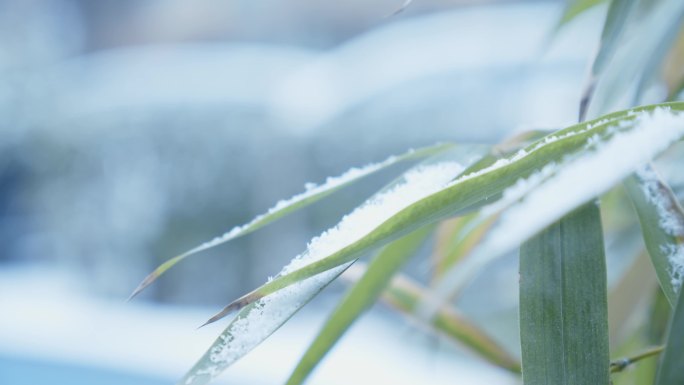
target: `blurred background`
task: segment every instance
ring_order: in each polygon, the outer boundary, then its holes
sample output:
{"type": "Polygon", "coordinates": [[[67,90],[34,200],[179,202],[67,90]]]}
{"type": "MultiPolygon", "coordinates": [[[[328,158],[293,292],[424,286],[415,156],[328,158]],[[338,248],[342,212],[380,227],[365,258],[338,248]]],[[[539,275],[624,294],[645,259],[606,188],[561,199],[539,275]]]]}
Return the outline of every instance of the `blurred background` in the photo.
{"type": "MultiPolygon", "coordinates": [[[[306,242],[396,175],[396,167],[254,234],[206,252],[172,269],[131,304],[124,301],[142,278],[161,262],[260,214],[279,200],[301,192],[305,184],[418,147],[442,141],[492,143],[523,129],[557,129],[576,120],[578,102],[605,9],[599,6],[556,32],[565,1],[416,0],[403,10],[402,0],[328,2],[309,0],[102,1],[68,0],[0,0],[0,384],[172,384],[202,353],[224,325],[194,329],[222,305],[258,285],[305,248],[306,242]]],[[[353,374],[364,369],[382,383],[452,382],[457,374],[462,384],[515,383],[514,379],[467,357],[455,364],[451,357],[465,355],[458,348],[422,335],[381,306],[361,321],[315,374],[310,383],[363,383],[353,374]]],[[[325,300],[343,290],[338,283],[273,338],[223,376],[225,384],[281,383],[334,302],[325,300]]],[[[499,315],[479,308],[475,299],[461,305],[476,318],[495,320],[499,315]]],[[[513,317],[516,298],[503,294],[498,309],[513,317]]],[[[517,277],[502,273],[502,293],[517,277]]],[[[497,331],[492,332],[515,342],[510,330],[497,331]]],[[[427,262],[417,262],[417,275],[427,262]]]]}

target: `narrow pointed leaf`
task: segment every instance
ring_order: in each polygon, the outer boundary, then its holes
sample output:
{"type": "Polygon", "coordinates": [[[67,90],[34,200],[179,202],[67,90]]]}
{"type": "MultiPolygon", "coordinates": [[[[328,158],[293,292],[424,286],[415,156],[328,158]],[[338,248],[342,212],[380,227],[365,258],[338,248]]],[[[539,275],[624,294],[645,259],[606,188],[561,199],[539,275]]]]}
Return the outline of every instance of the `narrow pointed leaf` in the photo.
{"type": "Polygon", "coordinates": [[[446,273],[435,287],[431,302],[424,304],[422,312],[425,317],[429,317],[435,307],[455,295],[490,262],[516,249],[520,244],[576,208],[608,191],[641,166],[651,160],[684,135],[684,120],[682,116],[659,110],[652,115],[641,116],[636,122],[625,125],[623,120],[620,125],[624,130],[607,139],[596,139],[594,147],[587,147],[588,151],[573,156],[559,164],[550,164],[528,178],[524,179],[504,192],[505,198],[482,209],[481,213],[500,214],[500,217],[492,230],[478,246],[463,261],[446,273]]]}
{"type": "Polygon", "coordinates": [[[625,180],[624,184],[632,201],[640,222],[644,240],[663,292],[672,306],[676,303],[677,293],[684,277],[684,212],[670,188],[660,179],[651,166],[646,166],[634,175],[625,180]]]}
{"type": "MultiPolygon", "coordinates": [[[[265,339],[321,289],[345,269],[357,258],[423,226],[454,215],[465,214],[499,199],[507,188],[549,166],[600,142],[601,154],[574,163],[552,186],[540,186],[539,196],[543,197],[571,181],[573,188],[590,184],[591,189],[583,191],[579,198],[571,195],[557,207],[549,207],[551,217],[567,213],[584,199],[600,194],[664,149],[684,132],[684,123],[677,115],[659,109],[653,115],[640,113],[654,110],[657,106],[645,106],[637,109],[615,113],[597,120],[573,126],[545,138],[512,155],[476,172],[460,176],[454,180],[444,178],[456,171],[451,162],[434,165],[439,173],[420,171],[405,179],[420,187],[420,195],[413,194],[408,201],[403,192],[394,189],[395,196],[401,196],[400,204],[387,213],[383,205],[381,210],[359,223],[364,230],[355,232],[356,239],[335,240],[333,248],[318,249],[312,257],[310,248],[284,269],[278,277],[228,306],[222,314],[242,309],[226,331],[189,375],[189,379],[200,375],[211,378],[265,339]],[[602,162],[607,155],[620,160],[612,165],[613,174],[590,178],[592,183],[577,183],[578,177],[588,177],[586,168],[592,169],[602,162]],[[631,153],[630,157],[614,156],[615,152],[637,142],[641,150],[631,153]]],[[[536,194],[530,202],[526,201],[499,226],[514,232],[520,230],[510,224],[519,221],[518,215],[537,199],[536,194]]],[[[682,110],[683,103],[664,104],[671,112],[682,110]]],[[[532,231],[529,226],[522,230],[532,231]]],[[[512,242],[513,237],[503,243],[512,242]]],[[[544,221],[537,221],[535,227],[544,221]]]]}
{"type": "MultiPolygon", "coordinates": [[[[208,383],[225,369],[250,351],[276,330],[326,286],[353,263],[349,262],[296,283],[290,287],[254,301],[241,304],[242,309],[205,354],[193,367],[179,384],[192,385],[200,385],[208,383]]],[[[349,231],[358,231],[357,227],[363,227],[388,215],[384,209],[386,205],[395,206],[398,198],[413,200],[447,183],[464,168],[453,161],[459,157],[472,158],[470,151],[456,151],[452,154],[438,154],[406,172],[402,177],[388,185],[340,222],[337,226],[329,230],[311,242],[309,252],[315,252],[318,247],[326,248],[330,242],[336,243],[335,236],[350,236],[349,231]]],[[[282,274],[303,261],[311,256],[302,254],[283,269],[282,274]]],[[[226,313],[222,312],[211,319],[208,323],[223,317],[226,313]]]]}
{"type": "MultiPolygon", "coordinates": [[[[444,222],[440,226],[437,233],[437,243],[432,257],[433,265],[433,280],[439,280],[445,272],[450,269],[471,251],[483,238],[495,222],[496,216],[482,218],[476,211],[444,222]]],[[[524,132],[514,136],[495,146],[488,154],[468,168],[463,174],[475,172],[490,166],[500,159],[513,154],[529,144],[550,134],[548,131],[534,130],[524,132]]]]}
{"type": "Polygon", "coordinates": [[[677,385],[684,384],[684,356],[684,297],[680,294],[678,297],[669,328],[665,351],[663,353],[661,361],[658,370],[656,385],[677,385]]]}
{"type": "Polygon", "coordinates": [[[205,385],[212,381],[227,368],[254,348],[273,333],[346,269],[352,264],[348,263],[337,268],[315,281],[306,282],[300,289],[299,294],[294,301],[287,296],[287,290],[268,297],[268,302],[264,300],[246,305],[242,311],[228,326],[214,342],[209,349],[176,385],[205,385]],[[277,306],[271,306],[274,302],[277,306]]]}
{"type": "Polygon", "coordinates": [[[163,263],[145,278],[134,291],[130,298],[134,297],[151,284],[160,276],[173,266],[190,256],[248,234],[324,198],[342,188],[352,184],[367,176],[400,162],[405,161],[419,159],[445,151],[454,147],[450,144],[438,144],[433,146],[426,147],[416,150],[412,150],[399,156],[393,156],[382,162],[373,164],[360,168],[353,168],[338,177],[331,177],[322,185],[307,186],[307,191],[286,200],[279,202],[265,213],[256,217],[248,223],[234,228],[224,234],[170,259],[163,263]]]}
{"type": "Polygon", "coordinates": [[[526,385],[569,384],[609,384],[609,364],[606,275],[603,237],[599,209],[595,204],[590,203],[573,212],[528,241],[520,249],[520,323],[523,365],[523,380],[526,385]]]}
{"type": "MultiPolygon", "coordinates": [[[[564,189],[574,185],[582,194],[561,196],[563,204],[553,208],[556,218],[540,212],[533,226],[517,229],[518,225],[509,216],[501,227],[510,226],[514,228],[502,232],[521,233],[521,236],[531,236],[548,224],[543,221],[556,220],[569,211],[609,189],[643,163],[657,155],[684,134],[684,118],[658,109],[658,116],[640,115],[634,111],[612,114],[602,119],[576,125],[545,138],[512,155],[476,172],[461,176],[437,192],[418,200],[394,214],[359,239],[305,266],[280,276],[231,303],[220,313],[225,315],[267,295],[345,263],[353,261],[368,251],[382,246],[424,225],[455,215],[462,215],[498,200],[506,189],[529,177],[537,179],[534,175],[547,166],[552,166],[580,150],[603,140],[604,145],[575,162],[567,162],[560,167],[557,177],[546,188],[534,193],[539,199],[548,200],[549,191],[556,195],[559,188],[564,189]],[[605,160],[638,145],[650,137],[654,138],[648,147],[630,157],[623,157],[615,164],[604,166],[605,160]],[[577,183],[578,178],[588,177],[594,167],[612,167],[617,172],[597,179],[592,183],[577,183]],[[636,117],[643,117],[646,121],[637,121],[636,117]]],[[[493,258],[519,244],[519,239],[507,236],[505,242],[496,242],[494,250],[479,250],[493,258]]],[[[684,106],[680,103],[665,103],[673,112],[684,106]]],[[[647,106],[636,111],[650,111],[656,106],[647,106]]],[[[523,215],[524,204],[514,214],[523,215]]]]}
{"type": "Polygon", "coordinates": [[[301,384],[357,318],[375,302],[395,274],[416,251],[432,231],[434,226],[426,226],[386,246],[371,262],[362,278],[354,285],[332,313],[315,339],[309,347],[286,383],[292,385],[301,384]]]}

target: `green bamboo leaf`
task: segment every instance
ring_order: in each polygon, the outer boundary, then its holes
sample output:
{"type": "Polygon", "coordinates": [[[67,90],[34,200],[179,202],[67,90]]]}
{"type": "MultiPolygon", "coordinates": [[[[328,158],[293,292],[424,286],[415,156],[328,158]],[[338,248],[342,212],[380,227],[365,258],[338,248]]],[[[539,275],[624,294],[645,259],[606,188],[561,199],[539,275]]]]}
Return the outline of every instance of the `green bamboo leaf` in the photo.
{"type": "Polygon", "coordinates": [[[285,302],[277,307],[269,306],[268,302],[256,302],[246,305],[238,316],[234,318],[204,354],[176,385],[206,385],[212,381],[227,368],[241,358],[273,333],[351,265],[350,263],[333,270],[326,278],[314,285],[309,285],[294,303],[285,296],[281,296],[277,293],[269,298],[274,302],[285,302]],[[256,318],[265,321],[257,326],[252,323],[256,318]],[[246,333],[250,333],[249,337],[245,338],[246,333]]]}
{"type": "MultiPolygon", "coordinates": [[[[243,356],[269,336],[324,288],[351,265],[350,262],[300,282],[295,287],[282,290],[258,301],[246,305],[208,350],[185,376],[179,384],[190,385],[201,385],[209,382],[229,366],[243,356]]],[[[456,176],[456,171],[463,167],[444,167],[445,164],[453,164],[456,159],[472,159],[475,154],[470,150],[455,149],[436,154],[409,170],[404,175],[388,185],[368,200],[362,207],[377,205],[378,199],[399,196],[404,197],[405,192],[414,196],[417,192],[405,190],[408,185],[418,186],[421,191],[436,183],[447,183],[448,179],[443,182],[438,181],[446,175],[442,175],[436,180],[427,181],[420,178],[414,173],[429,168],[439,171],[447,170],[450,178],[456,176]]],[[[367,212],[362,218],[365,222],[370,219],[367,212]]],[[[374,210],[373,215],[382,214],[374,210]]]]}
{"type": "Polygon", "coordinates": [[[684,274],[684,223],[684,212],[670,188],[661,180],[651,166],[647,166],[629,178],[625,180],[624,184],[633,204],[640,222],[644,240],[663,292],[672,306],[676,303],[677,293],[684,274]]]}
{"type": "MultiPolygon", "coordinates": [[[[483,238],[495,222],[496,216],[484,218],[476,212],[442,222],[437,232],[437,243],[432,257],[433,265],[433,280],[439,280],[443,275],[447,271],[469,253],[483,238]]],[[[533,130],[518,134],[493,147],[490,152],[467,169],[464,174],[475,172],[490,166],[503,157],[511,155],[523,148],[551,133],[547,131],[533,130]]]]}
{"type": "Polygon", "coordinates": [[[426,226],[388,245],[372,260],[363,276],[349,291],[330,316],[319,333],[297,365],[287,382],[288,385],[301,384],[357,318],[374,303],[391,280],[393,276],[417,250],[434,228],[433,226],[426,226]]]}
{"type": "Polygon", "coordinates": [[[256,217],[248,223],[234,228],[224,234],[170,259],[163,263],[145,278],[132,293],[129,299],[133,298],[150,285],[160,276],[176,264],[189,257],[200,252],[248,234],[257,230],[292,213],[316,202],[321,199],[374,173],[401,162],[419,159],[438,154],[453,148],[452,144],[438,144],[431,146],[409,151],[399,156],[393,156],[384,161],[361,168],[353,168],[342,175],[338,177],[329,178],[324,184],[316,186],[307,186],[307,191],[284,201],[279,202],[265,213],[256,217]]]}
{"type": "MultiPolygon", "coordinates": [[[[355,260],[365,253],[382,246],[426,224],[435,222],[451,216],[466,214],[500,198],[504,190],[537,172],[546,166],[558,162],[586,147],[612,137],[618,132],[627,132],[634,128],[634,123],[639,111],[650,111],[659,106],[666,106],[673,111],[678,111],[684,108],[684,103],[677,102],[645,107],[611,114],[599,119],[579,124],[550,135],[515,153],[473,173],[459,177],[445,188],[418,201],[401,210],[359,239],[322,258],[299,269],[278,277],[231,303],[208,322],[213,322],[244,306],[279,290],[308,278],[355,260]]],[[[659,127],[667,132],[672,129],[668,136],[657,139],[665,146],[680,137],[673,138],[672,134],[680,135],[678,127],[659,127]]],[[[663,149],[658,147],[650,156],[655,156],[663,149]]],[[[571,171],[575,173],[588,171],[575,169],[571,171]]],[[[646,132],[640,131],[638,134],[644,136],[646,132]]],[[[641,153],[639,159],[643,158],[645,153],[641,153]]],[[[592,185],[583,187],[595,189],[592,185]]]]}
{"type": "Polygon", "coordinates": [[[670,323],[666,345],[658,370],[656,385],[677,385],[684,384],[684,370],[681,369],[684,367],[684,355],[681,353],[684,352],[684,296],[679,295],[670,323]]]}
{"type": "Polygon", "coordinates": [[[570,384],[609,384],[609,363],[606,274],[603,238],[599,208],[592,202],[574,211],[522,245],[520,252],[520,323],[522,351],[523,378],[525,385],[570,384]]]}
{"type": "Polygon", "coordinates": [[[436,306],[452,298],[490,262],[514,250],[520,244],[576,208],[608,191],[641,166],[652,159],[681,138],[684,122],[679,115],[659,111],[652,115],[646,115],[634,123],[622,121],[619,125],[624,131],[608,139],[598,139],[587,150],[560,163],[542,167],[540,171],[526,179],[522,179],[504,193],[505,199],[495,202],[482,210],[482,215],[501,215],[495,227],[475,249],[436,284],[430,301],[422,306],[422,315],[429,318],[436,306]]]}
{"type": "MultiPolygon", "coordinates": [[[[381,301],[385,303],[399,312],[412,322],[426,325],[430,331],[446,337],[476,354],[480,357],[497,366],[515,373],[520,373],[520,362],[475,324],[471,322],[450,304],[443,305],[429,321],[416,316],[416,311],[421,303],[425,302],[429,294],[428,290],[410,278],[401,274],[396,274],[392,279],[390,284],[380,297],[381,301]]],[[[357,282],[367,269],[362,262],[357,262],[341,278],[357,282]]]]}
{"type": "MultiPolygon", "coordinates": [[[[583,152],[588,148],[597,148],[596,155],[581,157],[580,161],[570,163],[553,185],[541,186],[529,194],[546,199],[550,190],[571,186],[575,189],[582,187],[580,197],[555,193],[553,197],[564,197],[559,207],[549,207],[543,218],[536,218],[533,226],[521,230],[538,232],[534,229],[550,216],[552,222],[592,196],[600,195],[680,137],[684,129],[678,116],[659,109],[654,115],[643,115],[639,111],[651,111],[659,106],[645,106],[638,109],[618,112],[597,120],[573,126],[549,136],[516,153],[474,173],[462,175],[448,183],[445,177],[456,177],[453,162],[444,162],[431,166],[430,171],[415,172],[411,178],[413,186],[420,186],[420,193],[407,201],[404,192],[392,190],[403,201],[389,212],[382,205],[376,206],[372,224],[362,223],[364,230],[345,242],[335,239],[334,247],[319,249],[315,255],[301,254],[307,258],[297,258],[278,276],[256,290],[238,299],[209,321],[214,321],[238,309],[242,309],[221,336],[188,375],[188,384],[202,384],[209,380],[202,379],[195,382],[194,377],[211,378],[241,357],[266,338],[309,300],[360,256],[385,245],[423,226],[451,216],[464,214],[495,201],[511,186],[517,187],[519,181],[540,173],[541,169],[583,152]],[[621,161],[609,163],[612,174],[603,173],[590,179],[591,183],[577,183],[577,180],[592,175],[593,170],[603,166],[607,157],[621,161]],[[614,154],[636,144],[642,147],[627,158],[614,154]]],[[[514,215],[507,216],[503,228],[518,234],[507,239],[493,250],[495,256],[518,240],[519,213],[528,211],[524,203],[514,215]]],[[[684,103],[671,103],[663,105],[673,111],[679,111],[684,107],[684,103]]]]}

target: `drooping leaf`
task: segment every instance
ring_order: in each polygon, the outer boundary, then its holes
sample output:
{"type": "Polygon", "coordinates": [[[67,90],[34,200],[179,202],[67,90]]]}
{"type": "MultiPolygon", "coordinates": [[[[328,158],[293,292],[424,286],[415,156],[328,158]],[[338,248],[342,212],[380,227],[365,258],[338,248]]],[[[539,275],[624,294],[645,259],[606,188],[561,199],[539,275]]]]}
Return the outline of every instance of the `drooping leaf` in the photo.
{"type": "MultiPolygon", "coordinates": [[[[464,347],[491,363],[514,373],[520,373],[520,362],[490,337],[479,327],[469,320],[450,304],[446,304],[440,308],[429,322],[416,316],[416,311],[420,304],[424,302],[429,294],[428,290],[410,278],[401,274],[396,274],[390,284],[380,297],[382,301],[398,311],[412,322],[425,324],[429,330],[444,336],[464,347]]],[[[367,269],[363,263],[357,262],[341,277],[353,281],[357,281],[367,269]]]]}
{"type": "Polygon", "coordinates": [[[593,151],[589,150],[568,159],[559,164],[552,164],[541,169],[538,173],[520,181],[503,193],[505,198],[484,208],[481,214],[500,215],[493,229],[485,238],[463,261],[446,273],[435,287],[431,303],[426,303],[423,307],[424,316],[428,317],[437,305],[453,297],[489,263],[515,249],[520,244],[577,207],[609,190],[639,167],[657,155],[681,137],[684,121],[676,115],[663,115],[659,113],[644,120],[629,124],[630,129],[605,140],[597,140],[593,151]]]}
{"type": "Polygon", "coordinates": [[[352,264],[348,263],[332,270],[318,281],[310,282],[304,288],[300,288],[300,292],[295,301],[288,298],[286,290],[268,297],[271,302],[261,301],[247,304],[212,344],[208,351],[193,366],[176,385],[205,385],[212,381],[227,368],[241,358],[273,333],[352,264]],[[278,306],[270,306],[274,302],[278,306]]]}
{"type": "MultiPolygon", "coordinates": [[[[438,227],[436,246],[432,256],[433,266],[433,279],[437,280],[454,265],[469,253],[491,228],[496,218],[492,217],[483,218],[476,211],[462,216],[445,221],[438,227]]],[[[533,130],[518,134],[493,147],[488,154],[468,168],[464,173],[466,174],[476,172],[493,164],[501,158],[511,155],[533,142],[551,133],[549,131],[533,130]]]]}
{"type": "Polygon", "coordinates": [[[656,385],[675,385],[684,384],[684,370],[681,369],[684,365],[684,336],[684,296],[679,294],[670,323],[665,351],[663,352],[662,359],[659,366],[657,376],[656,385]]]}
{"type": "MultiPolygon", "coordinates": [[[[352,262],[348,262],[258,300],[245,306],[205,354],[193,367],[180,383],[187,385],[199,385],[207,383],[229,366],[254,348],[276,330],[342,272],[350,266],[352,262]]],[[[310,247],[329,247],[319,242],[331,242],[331,237],[340,236],[350,236],[349,231],[358,231],[357,226],[368,226],[368,222],[378,221],[377,217],[387,216],[383,209],[384,205],[392,206],[398,204],[397,199],[410,200],[428,193],[454,177],[464,168],[453,161],[459,158],[471,159],[473,154],[468,151],[455,151],[451,153],[443,153],[437,154],[408,171],[400,178],[389,184],[360,207],[349,215],[337,226],[310,243],[310,247]],[[317,242],[319,246],[311,246],[317,242]]],[[[291,263],[300,263],[306,255],[301,255],[291,263]]]]}
{"type": "Polygon", "coordinates": [[[522,245],[520,253],[520,329],[521,333],[523,380],[526,385],[569,384],[609,384],[609,363],[606,274],[603,238],[599,208],[594,204],[590,203],[573,212],[522,245]]]}
{"type": "Polygon", "coordinates": [[[644,240],[663,292],[673,307],[676,301],[676,295],[684,274],[684,212],[670,188],[660,179],[651,166],[646,166],[625,181],[624,185],[632,201],[640,222],[644,240]]]}
{"type": "MultiPolygon", "coordinates": [[[[658,106],[646,106],[638,109],[615,113],[598,120],[573,126],[547,137],[516,153],[474,173],[460,176],[443,187],[422,197],[402,203],[396,212],[385,213],[356,239],[347,244],[341,242],[327,254],[319,254],[313,263],[295,258],[296,268],[288,270],[265,285],[229,305],[215,320],[235,309],[242,309],[220,338],[188,376],[193,377],[202,374],[216,375],[266,338],[320,290],[359,257],[423,226],[453,215],[465,214],[499,199],[508,188],[537,173],[544,167],[561,162],[568,157],[577,157],[581,150],[601,144],[592,156],[564,165],[553,184],[546,186],[541,185],[529,194],[533,202],[560,188],[562,192],[553,194],[564,198],[567,188],[581,188],[579,197],[571,193],[556,206],[547,208],[546,214],[555,220],[579,205],[585,198],[600,195],[638,166],[656,155],[684,133],[683,121],[679,116],[662,110],[655,110],[654,115],[644,115],[639,111],[653,111],[658,106]],[[587,175],[587,169],[592,170],[609,167],[613,174],[587,175]],[[625,147],[639,145],[640,151],[628,151],[629,157],[623,156],[625,147]],[[578,184],[576,180],[591,176],[588,182],[578,184]]],[[[538,226],[546,227],[546,217],[535,218],[533,225],[520,229],[518,216],[529,209],[524,202],[498,225],[516,234],[495,245],[495,255],[515,244],[521,235],[519,231],[533,231],[538,226]]],[[[672,111],[680,111],[684,104],[673,103],[664,105],[672,111]]]]}
{"type": "Polygon", "coordinates": [[[329,178],[324,184],[308,186],[306,191],[291,198],[280,202],[263,214],[256,217],[248,223],[234,228],[224,234],[170,259],[163,263],[145,278],[132,293],[129,299],[134,297],[150,285],[160,276],[176,264],[189,257],[200,252],[217,246],[255,231],[292,213],[316,202],[321,199],[374,173],[401,162],[424,158],[453,148],[452,144],[437,144],[437,145],[421,148],[417,150],[411,150],[399,156],[393,156],[382,162],[366,166],[362,168],[353,168],[338,177],[329,178]]]}
{"type": "MultiPolygon", "coordinates": [[[[536,224],[546,226],[545,220],[555,220],[593,197],[606,191],[630,172],[662,151],[684,134],[684,120],[673,116],[677,123],[645,127],[634,122],[639,113],[631,110],[609,115],[601,119],[576,125],[540,140],[516,153],[476,172],[459,177],[445,188],[413,203],[401,210],[359,239],[302,268],[278,277],[235,301],[222,310],[218,315],[223,316],[248,304],[288,286],[356,259],[365,252],[384,245],[424,225],[455,215],[462,215],[500,198],[503,191],[539,171],[546,166],[554,165],[579,150],[601,141],[613,144],[600,147],[596,152],[601,154],[586,159],[582,162],[568,162],[568,171],[560,174],[565,165],[559,165],[559,177],[547,188],[556,190],[560,184],[586,190],[579,198],[569,195],[563,199],[565,204],[553,208],[558,216],[554,218],[541,212],[536,224]],[[653,137],[649,149],[624,157],[615,165],[605,166],[605,160],[623,151],[625,146],[634,146],[644,141],[649,137],[653,137]],[[577,178],[582,178],[595,167],[618,167],[618,171],[600,178],[590,183],[577,183],[577,178]]],[[[497,242],[500,251],[485,250],[492,255],[496,255],[520,241],[508,238],[508,244],[497,242]]],[[[663,104],[674,111],[684,107],[682,103],[663,104]]],[[[646,106],[635,111],[651,111],[657,106],[646,106]]],[[[536,194],[545,199],[543,191],[536,194]]],[[[669,115],[662,115],[662,119],[670,119],[669,115]]],[[[212,321],[221,318],[215,316],[212,321]]]]}
{"type": "Polygon", "coordinates": [[[433,226],[426,226],[386,246],[370,263],[365,273],[349,291],[345,297],[341,300],[299,362],[296,368],[287,381],[288,385],[301,384],[357,318],[375,302],[395,274],[417,250],[434,228],[433,226]]]}

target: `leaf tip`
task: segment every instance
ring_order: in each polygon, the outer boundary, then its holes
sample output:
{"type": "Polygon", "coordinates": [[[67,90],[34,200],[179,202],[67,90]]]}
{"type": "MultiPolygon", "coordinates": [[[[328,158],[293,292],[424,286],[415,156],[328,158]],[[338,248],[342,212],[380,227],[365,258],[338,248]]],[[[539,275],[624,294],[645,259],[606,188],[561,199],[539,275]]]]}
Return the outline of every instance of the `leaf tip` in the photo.
{"type": "Polygon", "coordinates": [[[147,276],[143,280],[135,289],[130,295],[126,301],[127,302],[129,302],[155,281],[159,275],[156,271],[147,276]]]}

